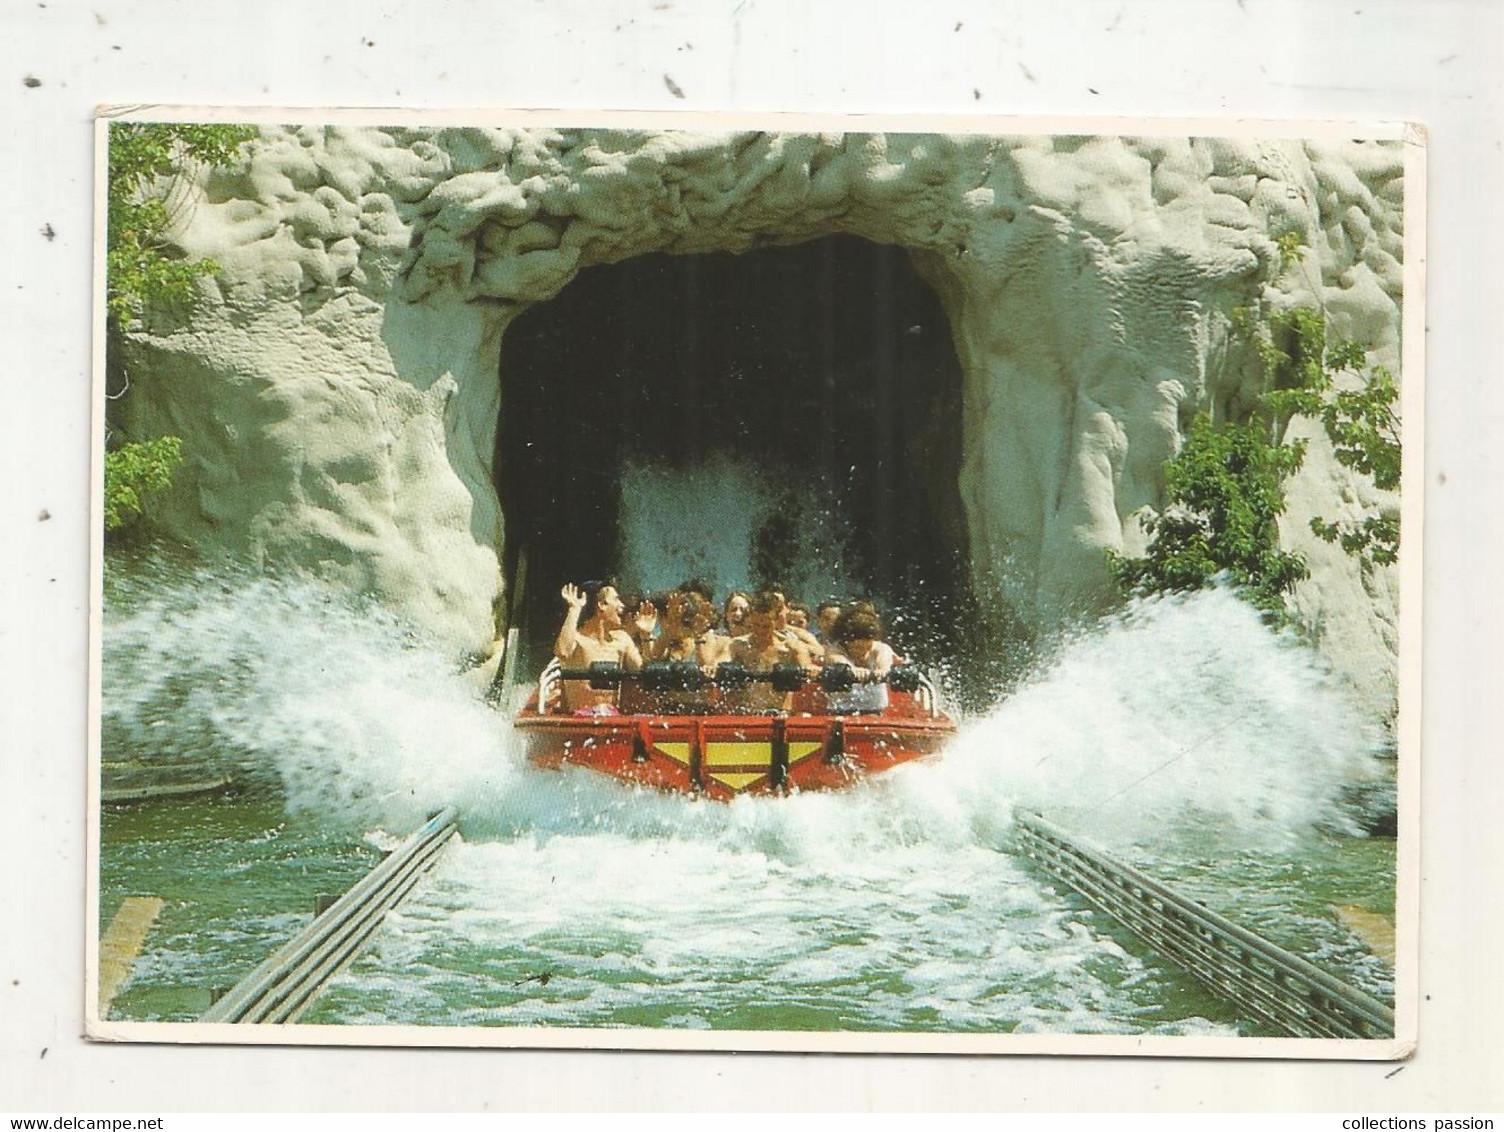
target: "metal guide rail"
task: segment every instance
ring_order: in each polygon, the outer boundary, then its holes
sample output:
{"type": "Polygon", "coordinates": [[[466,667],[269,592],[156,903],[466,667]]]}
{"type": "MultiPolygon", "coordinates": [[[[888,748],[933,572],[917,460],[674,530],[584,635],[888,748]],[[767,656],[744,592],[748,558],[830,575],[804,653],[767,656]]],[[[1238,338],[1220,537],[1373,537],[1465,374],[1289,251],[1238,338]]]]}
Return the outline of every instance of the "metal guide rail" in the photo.
{"type": "Polygon", "coordinates": [[[456,830],[454,809],[447,808],[437,814],[304,929],[239,982],[199,1019],[203,1022],[250,1023],[284,1023],[296,1021],[324,986],[349,962],[382,921],[386,913],[400,904],[432,867],[456,830]]]}
{"type": "Polygon", "coordinates": [[[1024,853],[1218,993],[1295,1037],[1391,1039],[1396,1031],[1392,1008],[1191,900],[1180,895],[1145,874],[1080,841],[1035,813],[1016,809],[1014,817],[1019,846],[1024,853]]]}

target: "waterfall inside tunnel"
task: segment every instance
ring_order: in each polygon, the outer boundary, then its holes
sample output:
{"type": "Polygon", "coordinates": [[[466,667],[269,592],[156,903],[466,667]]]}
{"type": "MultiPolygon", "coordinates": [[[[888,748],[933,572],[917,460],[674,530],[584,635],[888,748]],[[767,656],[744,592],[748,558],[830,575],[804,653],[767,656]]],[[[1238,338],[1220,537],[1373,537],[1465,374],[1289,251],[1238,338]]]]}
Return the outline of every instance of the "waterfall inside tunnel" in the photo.
{"type": "Polygon", "coordinates": [[[626,593],[654,593],[694,576],[708,580],[718,594],[777,581],[811,604],[829,597],[871,596],[888,615],[891,640],[932,664],[953,659],[966,648],[964,625],[975,620],[965,528],[957,484],[961,453],[961,371],[942,304],[902,249],[842,235],[739,254],[649,255],[586,270],[555,299],[523,312],[507,330],[502,347],[497,486],[505,513],[507,576],[526,580],[510,611],[538,658],[558,628],[558,588],[564,581],[615,576],[626,593]]]}

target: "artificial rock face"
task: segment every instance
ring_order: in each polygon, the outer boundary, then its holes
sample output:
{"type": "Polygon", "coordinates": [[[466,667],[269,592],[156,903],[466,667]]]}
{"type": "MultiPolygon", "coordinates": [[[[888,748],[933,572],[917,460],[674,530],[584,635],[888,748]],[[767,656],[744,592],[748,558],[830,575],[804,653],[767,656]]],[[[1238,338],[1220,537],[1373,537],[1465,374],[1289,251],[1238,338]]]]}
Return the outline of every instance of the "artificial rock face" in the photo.
{"type": "MultiPolygon", "coordinates": [[[[492,465],[502,401],[501,339],[518,313],[555,296],[583,269],[649,253],[739,252],[844,233],[904,248],[943,301],[964,379],[960,492],[978,592],[993,592],[991,573],[1008,562],[1011,598],[1041,622],[1096,606],[1109,592],[1103,550],[1142,550],[1141,509],[1162,503],[1163,469],[1195,411],[1236,412],[1257,394],[1253,367],[1227,347],[1228,313],[1258,296],[1277,256],[1271,235],[1297,231],[1313,252],[1275,284],[1296,300],[1324,304],[1331,327],[1398,373],[1402,170],[1400,146],[1153,138],[732,133],[596,130],[265,128],[242,170],[214,175],[178,236],[184,251],[222,265],[184,325],[154,317],[122,343],[132,391],[117,406],[129,436],[181,435],[187,462],[157,519],[175,534],[274,561],[296,563],[396,605],[459,650],[485,653],[503,630],[502,522],[492,465]]],[[[1285,539],[1308,556],[1314,575],[1297,596],[1329,656],[1378,711],[1392,702],[1396,596],[1392,570],[1369,575],[1305,530],[1309,516],[1347,517],[1382,499],[1336,464],[1319,434],[1292,490],[1285,539]]]]}

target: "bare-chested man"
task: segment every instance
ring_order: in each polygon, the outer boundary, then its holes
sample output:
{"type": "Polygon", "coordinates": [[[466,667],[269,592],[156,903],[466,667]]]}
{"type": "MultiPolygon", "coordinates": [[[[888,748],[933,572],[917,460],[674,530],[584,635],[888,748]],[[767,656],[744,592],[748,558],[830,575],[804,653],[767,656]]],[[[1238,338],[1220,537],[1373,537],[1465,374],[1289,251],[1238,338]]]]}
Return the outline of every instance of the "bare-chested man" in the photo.
{"type": "Polygon", "coordinates": [[[707,600],[693,603],[690,621],[690,627],[696,643],[696,655],[701,666],[711,672],[720,663],[730,659],[733,638],[715,631],[716,617],[714,604],[707,600]]]}
{"type": "MultiPolygon", "coordinates": [[[[642,657],[630,634],[623,627],[623,604],[613,584],[587,582],[582,589],[568,582],[562,589],[561,595],[568,609],[555,646],[555,655],[565,669],[578,670],[600,661],[619,663],[626,669],[634,671],[642,667],[642,657]]],[[[567,712],[595,714],[614,714],[618,700],[618,690],[593,690],[586,681],[563,681],[563,709],[567,712]]],[[[651,634],[656,616],[650,603],[644,602],[639,608],[635,628],[641,636],[651,634]]]]}
{"type": "MultiPolygon", "coordinates": [[[[782,632],[781,619],[786,610],[783,595],[774,591],[762,591],[753,597],[746,619],[747,634],[731,640],[729,660],[755,673],[764,674],[779,664],[795,664],[812,671],[812,658],[801,642],[782,632]]],[[[776,691],[768,682],[758,681],[732,692],[727,698],[728,705],[736,710],[750,712],[790,710],[792,694],[776,691]]]]}

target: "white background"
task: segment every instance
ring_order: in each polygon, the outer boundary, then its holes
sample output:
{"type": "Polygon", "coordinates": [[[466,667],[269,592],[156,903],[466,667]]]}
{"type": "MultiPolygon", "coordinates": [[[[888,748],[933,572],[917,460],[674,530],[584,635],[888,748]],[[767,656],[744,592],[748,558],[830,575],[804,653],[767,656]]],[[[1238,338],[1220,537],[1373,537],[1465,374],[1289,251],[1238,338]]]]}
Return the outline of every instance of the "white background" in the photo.
{"type": "Polygon", "coordinates": [[[1414,1111],[1504,1108],[1504,849],[1499,711],[1501,414],[1499,230],[1504,7],[1492,0],[1225,0],[850,3],[767,0],[510,0],[416,3],[6,0],[0,12],[0,101],[3,105],[3,398],[0,402],[0,851],[0,1113],[619,1107],[1258,1110],[1414,1111]],[[86,707],[92,107],[123,102],[304,106],[511,107],[1412,119],[1430,133],[1429,321],[1426,494],[1424,832],[1420,1048],[1413,1061],[1397,1065],[1014,1058],[698,1055],[107,1046],[82,1043],[86,707]]]}

